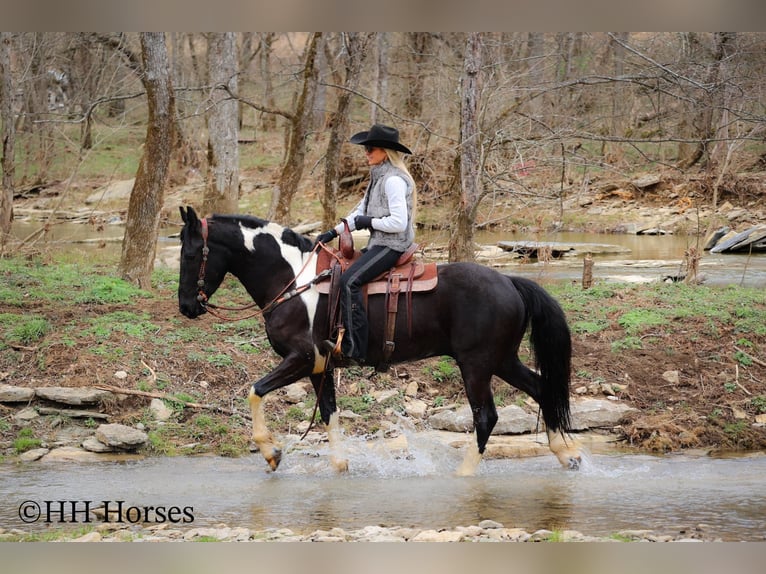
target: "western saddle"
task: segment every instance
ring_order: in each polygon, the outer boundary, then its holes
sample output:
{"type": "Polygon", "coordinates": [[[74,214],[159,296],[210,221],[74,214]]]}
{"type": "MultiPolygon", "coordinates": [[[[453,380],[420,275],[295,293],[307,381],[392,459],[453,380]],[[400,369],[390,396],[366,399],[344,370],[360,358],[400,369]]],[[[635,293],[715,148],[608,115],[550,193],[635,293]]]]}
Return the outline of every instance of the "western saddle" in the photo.
{"type": "MultiPolygon", "coordinates": [[[[385,294],[386,318],[382,361],[376,366],[376,370],[384,372],[390,367],[390,359],[395,347],[395,330],[399,296],[404,292],[406,296],[408,331],[411,336],[412,306],[411,293],[433,291],[437,285],[437,268],[435,263],[425,263],[414,257],[420,247],[414,243],[401,256],[394,266],[363,286],[366,308],[368,295],[385,294]]],[[[334,249],[324,245],[318,252],[317,275],[329,269],[329,279],[315,284],[319,292],[329,296],[328,310],[329,314],[330,336],[337,334],[338,340],[338,349],[344,330],[340,317],[339,307],[340,293],[340,276],[360,257],[361,252],[355,249],[351,233],[346,223],[344,231],[339,234],[339,249],[334,249]]]]}

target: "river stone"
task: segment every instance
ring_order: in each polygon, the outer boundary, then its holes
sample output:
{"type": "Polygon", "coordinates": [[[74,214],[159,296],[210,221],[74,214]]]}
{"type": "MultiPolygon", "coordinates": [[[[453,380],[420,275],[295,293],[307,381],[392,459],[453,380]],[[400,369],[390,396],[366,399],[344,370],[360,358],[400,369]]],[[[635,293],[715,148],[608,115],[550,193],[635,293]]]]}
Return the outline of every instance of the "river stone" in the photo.
{"type": "Polygon", "coordinates": [[[608,400],[587,398],[574,401],[571,405],[571,415],[572,430],[578,431],[593,428],[612,427],[618,424],[626,414],[638,410],[620,402],[608,400]]]}
{"type": "Polygon", "coordinates": [[[50,452],[50,449],[46,448],[37,448],[25,452],[20,455],[19,458],[22,462],[30,462],[35,461],[41,458],[50,452]]]}
{"type": "Polygon", "coordinates": [[[89,452],[77,447],[67,446],[53,449],[40,459],[45,462],[56,461],[92,462],[97,462],[102,460],[99,454],[89,452]]]}
{"type": "MultiPolygon", "coordinates": [[[[511,405],[498,410],[498,422],[492,434],[519,434],[533,431],[537,425],[537,417],[527,412],[515,405],[511,405]]],[[[471,409],[469,405],[465,405],[453,411],[443,411],[433,415],[428,420],[433,429],[455,432],[472,432],[474,423],[471,409]]]]}
{"type": "Polygon", "coordinates": [[[36,389],[36,395],[40,398],[52,401],[75,406],[94,404],[105,400],[114,396],[111,392],[103,390],[86,387],[41,387],[36,389]]]}
{"type": "Polygon", "coordinates": [[[525,411],[520,407],[516,405],[511,405],[498,409],[498,422],[493,430],[492,434],[520,434],[534,431],[537,425],[537,417],[525,411]]]}
{"type": "Polygon", "coordinates": [[[413,398],[405,402],[404,406],[406,414],[410,417],[420,419],[424,417],[427,410],[427,405],[424,401],[414,398],[413,398]]]}
{"type": "Polygon", "coordinates": [[[35,390],[31,388],[21,387],[13,385],[0,384],[0,402],[26,402],[32,400],[35,395],[35,390]]]}
{"type": "Polygon", "coordinates": [[[116,448],[129,450],[137,448],[141,446],[147,442],[148,438],[147,434],[137,429],[116,423],[110,424],[103,424],[98,427],[95,434],[96,438],[101,442],[105,444],[116,448]]]}
{"type": "Polygon", "coordinates": [[[19,424],[23,424],[32,420],[39,418],[39,414],[35,408],[31,406],[24,408],[15,414],[13,416],[14,421],[19,424]]]}
{"type": "Polygon", "coordinates": [[[91,204],[116,199],[124,199],[129,197],[133,189],[135,183],[135,179],[127,179],[113,182],[98,189],[85,199],[85,204],[91,204]]]}
{"type": "Polygon", "coordinates": [[[293,384],[287,386],[285,393],[285,398],[286,402],[293,404],[299,403],[305,400],[308,394],[304,385],[302,384],[293,384]]]}
{"type": "Polygon", "coordinates": [[[173,415],[173,410],[167,406],[165,402],[159,398],[155,398],[150,402],[149,409],[156,421],[164,422],[170,419],[173,415]]]}
{"type": "Polygon", "coordinates": [[[114,448],[100,441],[94,437],[89,437],[82,442],[82,448],[87,451],[96,453],[113,452],[114,448]]]}
{"type": "Polygon", "coordinates": [[[470,406],[465,405],[455,410],[448,410],[442,411],[431,416],[428,421],[432,428],[438,430],[444,430],[454,432],[469,432],[473,430],[473,419],[470,406]]]}
{"type": "Polygon", "coordinates": [[[465,538],[465,534],[463,532],[455,531],[443,531],[441,532],[429,529],[421,532],[411,540],[415,542],[460,542],[465,538]]]}
{"type": "Polygon", "coordinates": [[[72,542],[100,542],[102,539],[102,535],[96,531],[92,531],[72,540],[72,542]]]}

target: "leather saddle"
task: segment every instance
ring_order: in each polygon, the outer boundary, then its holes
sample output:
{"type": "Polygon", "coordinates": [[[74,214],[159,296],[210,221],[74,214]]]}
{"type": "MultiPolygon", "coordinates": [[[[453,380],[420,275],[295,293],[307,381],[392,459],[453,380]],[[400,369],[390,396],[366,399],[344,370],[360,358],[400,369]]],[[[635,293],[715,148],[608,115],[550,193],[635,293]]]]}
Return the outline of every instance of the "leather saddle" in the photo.
{"type": "MultiPolygon", "coordinates": [[[[413,244],[408,250],[404,252],[392,269],[383,273],[365,285],[366,295],[379,294],[386,294],[389,290],[389,283],[392,276],[397,275],[403,292],[425,292],[434,290],[437,285],[437,270],[436,263],[425,263],[413,257],[419,248],[419,244],[413,244]]],[[[316,271],[317,275],[338,265],[341,273],[346,271],[351,264],[361,256],[361,252],[354,249],[353,242],[350,232],[343,232],[340,236],[340,248],[336,250],[325,247],[319,251],[316,271]]],[[[319,292],[325,294],[331,293],[331,280],[320,281],[316,286],[319,292]]]]}
{"type": "MultiPolygon", "coordinates": [[[[384,342],[381,361],[376,365],[376,370],[384,372],[389,368],[391,357],[395,348],[395,331],[399,297],[403,291],[406,296],[408,334],[412,334],[412,293],[432,291],[437,287],[437,267],[435,263],[424,263],[413,258],[419,246],[414,244],[402,254],[393,268],[364,285],[364,297],[373,294],[385,294],[386,319],[384,327],[384,342]]],[[[340,235],[340,249],[336,250],[324,246],[319,250],[316,272],[318,277],[324,274],[328,278],[315,284],[318,292],[329,295],[328,315],[331,337],[337,333],[336,351],[340,351],[340,342],[343,336],[344,330],[339,314],[340,277],[361,255],[360,251],[354,249],[352,236],[346,223],[345,229],[340,235]]]]}

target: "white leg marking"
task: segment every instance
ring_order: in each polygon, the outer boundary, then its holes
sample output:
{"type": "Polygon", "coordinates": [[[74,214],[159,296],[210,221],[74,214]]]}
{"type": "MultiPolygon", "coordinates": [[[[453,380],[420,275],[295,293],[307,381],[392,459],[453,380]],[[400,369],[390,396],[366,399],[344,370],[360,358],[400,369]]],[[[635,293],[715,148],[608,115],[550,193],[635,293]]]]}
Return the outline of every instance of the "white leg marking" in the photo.
{"type": "Polygon", "coordinates": [[[575,470],[579,468],[582,460],[579,443],[570,435],[566,436],[561,432],[554,433],[547,429],[547,434],[551,451],[555,454],[559,461],[564,467],[575,470]]]}
{"type": "Polygon", "coordinates": [[[464,459],[456,472],[456,476],[474,476],[483,456],[479,453],[478,446],[475,441],[471,441],[467,448],[464,459]]]}
{"type": "Polygon", "coordinates": [[[334,468],[339,472],[344,472],[348,471],[348,460],[341,457],[340,454],[341,448],[340,450],[341,436],[339,422],[339,414],[337,410],[331,414],[328,427],[328,439],[330,447],[330,461],[334,468]]]}
{"type": "Polygon", "coordinates": [[[274,443],[272,436],[266,425],[265,416],[262,399],[256,395],[251,387],[248,399],[251,411],[253,432],[252,437],[262,455],[270,466],[272,470],[276,470],[281,459],[281,448],[274,443]]]}

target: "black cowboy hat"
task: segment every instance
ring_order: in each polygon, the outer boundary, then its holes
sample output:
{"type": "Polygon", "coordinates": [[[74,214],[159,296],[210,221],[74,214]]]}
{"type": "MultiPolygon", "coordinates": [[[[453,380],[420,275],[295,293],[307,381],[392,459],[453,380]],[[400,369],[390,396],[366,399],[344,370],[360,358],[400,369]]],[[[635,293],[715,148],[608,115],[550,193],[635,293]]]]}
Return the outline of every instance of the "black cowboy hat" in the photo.
{"type": "Polygon", "coordinates": [[[360,132],[352,136],[349,141],[354,144],[363,145],[395,150],[408,154],[412,154],[411,150],[399,142],[399,131],[395,128],[379,124],[375,124],[367,131],[360,132]]]}

